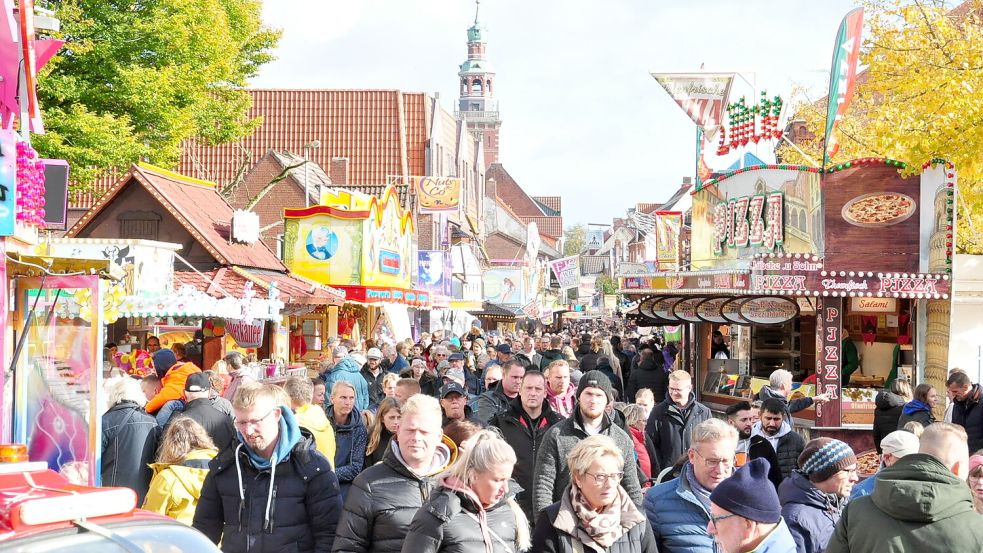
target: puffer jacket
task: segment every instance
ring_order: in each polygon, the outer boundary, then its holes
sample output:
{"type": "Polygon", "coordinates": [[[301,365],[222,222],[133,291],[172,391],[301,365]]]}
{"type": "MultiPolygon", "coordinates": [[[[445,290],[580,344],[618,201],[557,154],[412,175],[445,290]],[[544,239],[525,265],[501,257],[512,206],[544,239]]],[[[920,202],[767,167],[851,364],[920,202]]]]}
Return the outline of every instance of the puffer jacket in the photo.
{"type": "Polygon", "coordinates": [[[397,442],[392,442],[381,463],[368,468],[356,478],[346,499],[333,551],[341,553],[392,553],[401,551],[404,538],[413,518],[425,501],[429,499],[436,484],[436,476],[457,460],[457,448],[450,439],[444,436],[435,456],[434,464],[426,474],[419,475],[407,468],[401,459],[397,442]]]}
{"type": "MultiPolygon", "coordinates": [[[[533,481],[533,512],[539,515],[544,508],[561,499],[561,495],[570,483],[570,475],[567,463],[567,457],[577,443],[589,437],[583,425],[579,409],[572,416],[554,425],[543,438],[536,462],[533,481]]],[[[609,416],[605,414],[598,434],[609,436],[624,454],[624,467],[632,467],[634,463],[634,447],[631,437],[613,422],[609,416]]],[[[636,505],[641,505],[642,497],[637,470],[625,470],[621,484],[636,505]]]]}
{"type": "Polygon", "coordinates": [[[155,463],[151,465],[154,475],[143,508],[155,512],[168,516],[187,525],[191,525],[205,478],[208,473],[208,464],[216,455],[216,450],[193,450],[186,455],[182,462],[175,464],[155,463]]]}
{"type": "Polygon", "coordinates": [[[778,491],[780,501],[782,505],[782,515],[794,539],[798,553],[822,553],[831,538],[842,509],[843,501],[821,491],[812,484],[801,472],[795,471],[790,477],[783,481],[778,491]]]}
{"type": "Polygon", "coordinates": [[[875,407],[873,429],[873,437],[876,450],[879,455],[882,452],[880,442],[886,435],[898,429],[898,422],[901,416],[903,407],[906,401],[902,396],[886,391],[881,391],[875,397],[875,407]]]}
{"type": "Polygon", "coordinates": [[[898,420],[897,430],[903,430],[905,425],[910,422],[917,422],[925,428],[936,421],[931,410],[919,402],[908,402],[902,408],[902,412],[898,420]]]}
{"type": "Polygon", "coordinates": [[[354,386],[356,392],[355,409],[361,411],[368,409],[370,400],[368,386],[361,373],[361,368],[355,359],[350,356],[347,356],[333,366],[331,370],[321,375],[325,382],[325,398],[326,402],[330,403],[331,392],[334,383],[339,380],[343,380],[350,383],[354,386]]]}
{"type": "Polygon", "coordinates": [[[402,546],[403,553],[511,553],[528,548],[528,542],[520,548],[517,524],[527,524],[521,511],[517,520],[517,506],[513,508],[513,499],[517,490],[514,484],[500,501],[486,509],[482,508],[475,493],[453,478],[446,477],[439,479],[439,484],[427,502],[418,510],[411,523],[402,546]]]}
{"type": "Polygon", "coordinates": [[[524,411],[520,397],[512,401],[510,410],[497,416],[490,425],[497,428],[502,436],[514,449],[517,459],[511,477],[518,483],[519,489],[516,500],[529,520],[533,520],[532,501],[533,479],[537,455],[544,437],[551,427],[564,419],[554,412],[548,403],[544,402],[542,414],[536,422],[532,421],[524,411]]]}
{"type": "Polygon", "coordinates": [[[669,398],[658,404],[652,409],[646,425],[646,436],[652,445],[655,455],[652,461],[651,474],[657,475],[666,467],[672,466],[689,449],[693,428],[712,417],[710,409],[695,400],[695,396],[691,393],[687,406],[682,410],[669,398]]]}
{"type": "Polygon", "coordinates": [[[221,542],[221,549],[229,553],[287,551],[302,553],[331,551],[341,510],[341,501],[338,483],[327,459],[316,449],[312,439],[299,428],[289,409],[282,407],[280,435],[273,459],[261,459],[239,440],[211,461],[194,517],[193,527],[199,530],[215,543],[221,542]]]}
{"type": "Polygon", "coordinates": [[[309,403],[298,408],[295,412],[295,417],[300,427],[309,431],[314,438],[316,447],[329,461],[333,469],[336,447],[336,441],[333,427],[327,417],[324,409],[319,406],[309,403]]]}
{"type": "Polygon", "coordinates": [[[337,423],[333,415],[333,407],[328,406],[326,415],[334,431],[336,449],[335,447],[334,469],[340,485],[342,500],[346,497],[352,482],[364,468],[364,461],[368,440],[368,432],[365,426],[360,412],[356,409],[351,412],[347,423],[337,423]]]}
{"type": "MultiPolygon", "coordinates": [[[[578,550],[574,547],[575,534],[582,533],[577,529],[578,523],[569,500],[569,488],[561,490],[563,499],[545,508],[536,523],[530,551],[538,553],[573,553],[578,550]]],[[[580,544],[584,553],[659,553],[651,527],[646,521],[644,515],[637,511],[622,514],[622,525],[628,528],[612,546],[606,549],[580,544]]]]}
{"type": "Polygon", "coordinates": [[[955,553],[983,551],[983,526],[980,515],[973,510],[972,493],[965,481],[955,475],[938,460],[928,454],[909,454],[878,474],[872,495],[858,498],[850,502],[843,511],[825,553],[955,553]]]}
{"type": "Polygon", "coordinates": [[[137,403],[130,401],[123,401],[113,406],[102,416],[101,457],[101,485],[106,486],[118,486],[129,487],[135,491],[141,504],[145,499],[153,473],[148,465],[155,459],[160,430],[155,418],[147,414],[137,403]]]}
{"type": "Polygon", "coordinates": [[[789,477],[798,466],[798,458],[805,446],[805,441],[803,437],[792,429],[788,422],[784,422],[777,438],[777,448],[772,446],[771,442],[761,433],[761,427],[760,422],[753,427],[748,452],[748,459],[764,458],[768,460],[770,466],[769,473],[769,479],[775,487],[776,491],[784,479],[789,477]]]}
{"type": "Polygon", "coordinates": [[[707,531],[707,526],[710,520],[709,510],[699,501],[693,492],[686,477],[680,477],[655,486],[645,494],[644,509],[653,532],[660,551],[676,553],[702,553],[714,550],[714,541],[707,531]]]}
{"type": "Polygon", "coordinates": [[[974,384],[966,399],[962,401],[953,401],[952,423],[962,426],[968,435],[969,452],[976,452],[983,448],[983,400],[983,388],[978,384],[974,384]]]}
{"type": "Polygon", "coordinates": [[[625,401],[630,403],[635,401],[635,397],[638,391],[645,388],[652,389],[656,404],[666,400],[668,387],[668,373],[663,369],[661,355],[657,361],[650,358],[640,362],[636,368],[629,375],[625,387],[625,401]]]}
{"type": "Polygon", "coordinates": [[[496,416],[510,409],[512,398],[510,398],[504,393],[501,380],[492,390],[488,390],[479,396],[477,404],[478,407],[476,416],[483,424],[487,424],[496,416]]]}

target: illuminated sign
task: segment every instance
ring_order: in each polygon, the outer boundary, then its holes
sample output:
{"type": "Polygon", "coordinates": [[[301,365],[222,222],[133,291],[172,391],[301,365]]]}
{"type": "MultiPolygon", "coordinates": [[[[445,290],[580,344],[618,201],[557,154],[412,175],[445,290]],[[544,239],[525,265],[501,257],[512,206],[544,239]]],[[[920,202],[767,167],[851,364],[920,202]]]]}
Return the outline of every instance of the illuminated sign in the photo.
{"type": "Polygon", "coordinates": [[[713,213],[713,251],[715,255],[721,255],[725,252],[724,247],[735,248],[758,246],[770,250],[784,243],[784,195],[780,192],[772,192],[765,195],[748,196],[731,199],[716,206],[713,213]]]}

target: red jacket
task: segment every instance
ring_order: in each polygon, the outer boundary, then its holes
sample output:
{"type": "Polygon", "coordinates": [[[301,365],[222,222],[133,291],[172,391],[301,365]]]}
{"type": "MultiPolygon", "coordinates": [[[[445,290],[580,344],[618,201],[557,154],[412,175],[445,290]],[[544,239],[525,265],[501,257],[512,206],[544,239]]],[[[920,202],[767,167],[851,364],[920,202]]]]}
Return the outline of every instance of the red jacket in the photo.
{"type": "Polygon", "coordinates": [[[644,432],[633,427],[629,426],[628,428],[633,442],[635,451],[642,470],[647,478],[652,478],[650,457],[645,445],[645,437],[644,432]]]}

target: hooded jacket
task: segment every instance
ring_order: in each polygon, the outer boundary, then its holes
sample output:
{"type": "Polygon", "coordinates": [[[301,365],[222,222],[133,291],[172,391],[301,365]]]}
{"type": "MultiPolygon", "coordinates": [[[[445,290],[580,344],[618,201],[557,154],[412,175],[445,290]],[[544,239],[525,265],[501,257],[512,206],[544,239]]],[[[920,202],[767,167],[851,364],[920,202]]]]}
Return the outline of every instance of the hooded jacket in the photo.
{"type": "Polygon", "coordinates": [[[519,488],[516,495],[516,500],[529,520],[533,520],[532,497],[533,479],[537,455],[544,437],[550,428],[564,419],[553,411],[548,402],[544,402],[541,415],[536,421],[531,420],[522,406],[521,399],[517,398],[512,401],[510,410],[495,417],[490,425],[498,429],[504,440],[512,446],[516,454],[517,461],[513,470],[512,477],[518,484],[519,488]]]}
{"type": "Polygon", "coordinates": [[[576,408],[576,400],[575,396],[577,385],[571,381],[568,386],[567,390],[562,394],[556,395],[547,384],[546,389],[547,401],[553,410],[563,418],[570,417],[576,408]]]}
{"type": "Polygon", "coordinates": [[[192,525],[227,552],[266,552],[281,551],[325,553],[331,551],[341,510],[341,501],[337,479],[328,461],[314,446],[313,440],[304,436],[288,407],[281,407],[280,432],[278,442],[271,459],[262,458],[243,443],[241,437],[209,463],[209,472],[205,479],[192,525]]]}
{"type": "Polygon", "coordinates": [[[790,477],[783,481],[778,490],[779,498],[782,505],[782,515],[795,541],[798,553],[822,553],[831,538],[842,509],[843,501],[818,489],[801,472],[795,471],[790,477]]]}
{"type": "Polygon", "coordinates": [[[328,406],[326,416],[334,430],[335,444],[334,469],[340,485],[342,500],[346,497],[352,482],[364,468],[364,459],[368,441],[368,432],[362,419],[361,413],[356,409],[351,412],[347,423],[337,423],[333,415],[333,407],[328,406]]]}
{"type": "Polygon", "coordinates": [[[748,459],[765,458],[770,462],[769,479],[774,485],[777,490],[784,479],[789,477],[798,466],[798,458],[805,446],[805,442],[801,435],[793,431],[791,426],[787,421],[783,421],[781,428],[774,436],[765,436],[760,421],[752,427],[752,434],[748,451],[748,459]]]}
{"type": "Polygon", "coordinates": [[[561,350],[557,349],[550,349],[540,353],[541,357],[540,366],[541,371],[545,371],[549,364],[557,360],[564,360],[561,350]]]}
{"type": "Polygon", "coordinates": [[[881,391],[875,397],[875,407],[873,427],[873,437],[876,450],[879,455],[882,452],[880,443],[883,438],[888,434],[898,429],[898,422],[901,416],[903,407],[906,401],[902,396],[886,391],[881,391]]]}
{"type": "Polygon", "coordinates": [[[145,409],[147,413],[153,414],[166,403],[173,400],[182,400],[186,381],[189,375],[193,373],[200,372],[200,368],[190,362],[174,364],[167,372],[161,380],[162,389],[146,404],[145,409]]]}
{"type": "MultiPolygon", "coordinates": [[[[532,502],[533,512],[538,515],[548,506],[560,500],[561,496],[570,484],[570,475],[567,463],[567,457],[575,445],[589,436],[584,427],[579,408],[572,416],[554,425],[543,438],[536,460],[533,482],[532,502]]],[[[636,505],[641,505],[642,496],[637,470],[627,470],[634,465],[634,446],[630,436],[613,422],[609,416],[604,414],[598,434],[605,435],[612,439],[623,453],[625,469],[621,484],[636,505]]]]}
{"type": "Polygon", "coordinates": [[[457,451],[452,441],[445,436],[436,451],[433,464],[425,474],[417,474],[406,466],[399,452],[398,442],[392,442],[381,463],[368,468],[356,478],[346,499],[333,551],[341,553],[392,553],[401,551],[406,533],[415,515],[425,501],[429,499],[436,484],[436,475],[443,471],[457,459],[457,451]]]}
{"type": "Polygon", "coordinates": [[[297,409],[294,414],[299,426],[312,434],[317,450],[323,454],[329,461],[333,469],[336,447],[336,441],[333,427],[327,418],[325,410],[319,406],[308,403],[297,409]]]}
{"type": "Polygon", "coordinates": [[[360,373],[366,384],[368,392],[368,401],[370,408],[376,408],[384,396],[382,389],[382,381],[388,372],[387,370],[383,368],[381,362],[378,367],[379,371],[377,375],[373,376],[369,367],[368,361],[360,368],[360,373]]]}
{"type": "Polygon", "coordinates": [[[101,477],[103,486],[124,486],[134,490],[140,503],[144,501],[152,476],[149,465],[155,459],[160,430],[155,419],[144,411],[136,402],[122,400],[102,415],[101,458],[101,477]]]}
{"type": "MultiPolygon", "coordinates": [[[[905,425],[909,422],[917,422],[926,427],[936,421],[929,406],[917,400],[913,400],[904,404],[901,411],[896,430],[903,430],[905,425]]],[[[971,449],[969,451],[976,451],[971,449]]]]}
{"type": "Polygon", "coordinates": [[[699,553],[714,551],[714,541],[707,531],[707,526],[710,520],[710,511],[696,496],[692,490],[689,479],[684,476],[659,484],[648,491],[645,496],[644,509],[655,536],[660,551],[675,553],[699,553]]]}
{"type": "Polygon", "coordinates": [[[182,462],[175,464],[154,463],[150,466],[154,474],[143,508],[175,519],[187,525],[191,525],[205,478],[208,473],[208,463],[215,457],[217,452],[213,450],[193,450],[186,455],[182,462]]]}
{"type": "Polygon", "coordinates": [[[691,393],[687,406],[682,410],[668,397],[653,408],[646,425],[646,435],[656,455],[652,460],[651,474],[657,475],[666,467],[672,466],[690,446],[692,432],[695,427],[712,417],[710,409],[695,400],[695,396],[691,393]]]}
{"type": "Polygon", "coordinates": [[[965,481],[956,476],[938,460],[928,454],[908,454],[891,467],[883,469],[877,477],[872,495],[858,498],[850,502],[843,511],[832,538],[827,546],[826,553],[955,553],[983,551],[983,526],[980,522],[980,515],[973,510],[972,493],[965,481]]]}
{"type": "Polygon", "coordinates": [[[430,497],[417,512],[413,518],[401,550],[410,553],[509,553],[528,549],[528,543],[520,545],[517,524],[525,524],[525,520],[518,519],[513,499],[518,489],[513,481],[503,498],[487,509],[482,507],[476,494],[453,477],[444,476],[438,479],[439,484],[430,497]]]}
{"type": "Polygon", "coordinates": [[[789,401],[786,397],[772,390],[769,385],[764,385],[760,390],[758,394],[758,399],[762,401],[770,399],[780,399],[785,406],[785,415],[787,420],[791,421],[792,415],[813,405],[814,401],[812,397],[804,397],[789,401]]]}
{"type": "Polygon", "coordinates": [[[974,384],[964,401],[953,401],[952,423],[960,425],[967,431],[969,451],[975,452],[983,448],[983,404],[981,396],[983,389],[979,384],[974,384]]]}
{"type": "Polygon", "coordinates": [[[370,400],[369,395],[369,389],[367,384],[361,373],[361,368],[357,362],[350,356],[346,356],[332,367],[328,372],[321,375],[324,379],[326,391],[325,393],[326,401],[330,402],[332,388],[334,383],[339,380],[343,380],[352,384],[356,391],[355,410],[360,411],[368,409],[370,400]]]}
{"type": "Polygon", "coordinates": [[[664,370],[661,358],[650,358],[640,361],[638,365],[629,375],[625,387],[625,401],[630,403],[634,401],[638,391],[645,388],[652,389],[655,403],[660,403],[666,399],[668,387],[668,373],[664,370]]]}

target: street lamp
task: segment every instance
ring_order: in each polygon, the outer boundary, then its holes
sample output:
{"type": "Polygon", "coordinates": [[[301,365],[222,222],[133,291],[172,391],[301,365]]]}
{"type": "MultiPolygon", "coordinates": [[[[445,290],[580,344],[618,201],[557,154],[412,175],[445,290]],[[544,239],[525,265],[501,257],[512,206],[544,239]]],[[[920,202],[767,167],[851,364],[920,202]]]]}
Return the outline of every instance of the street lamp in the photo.
{"type": "MultiPolygon", "coordinates": [[[[320,148],[321,144],[318,139],[315,139],[304,145],[304,157],[305,161],[304,166],[305,207],[310,207],[310,192],[308,183],[309,173],[309,166],[311,154],[311,150],[320,148]]],[[[318,190],[318,203],[320,203],[320,184],[318,190]]]]}

